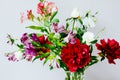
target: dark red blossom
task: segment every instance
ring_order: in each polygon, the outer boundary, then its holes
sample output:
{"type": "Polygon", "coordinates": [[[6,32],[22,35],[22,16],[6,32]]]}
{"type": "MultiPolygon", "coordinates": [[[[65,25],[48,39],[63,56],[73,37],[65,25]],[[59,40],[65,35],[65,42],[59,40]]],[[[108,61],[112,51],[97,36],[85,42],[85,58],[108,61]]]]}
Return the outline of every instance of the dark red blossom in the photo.
{"type": "Polygon", "coordinates": [[[75,44],[67,43],[66,46],[62,47],[61,58],[62,60],[66,65],[71,72],[74,72],[78,70],[79,69],[83,68],[84,67],[89,63],[90,59],[90,53],[89,55],[90,51],[89,46],[85,44],[80,43],[80,40],[79,39],[75,39],[76,41],[76,43],[75,44]]]}
{"type": "Polygon", "coordinates": [[[50,43],[52,42],[48,41],[48,37],[46,37],[43,35],[39,37],[38,37],[40,44],[52,44],[50,43]]]}
{"type": "Polygon", "coordinates": [[[97,49],[101,51],[98,53],[101,57],[106,57],[107,58],[109,63],[111,64],[115,64],[114,60],[116,59],[120,59],[120,46],[118,42],[116,40],[112,39],[110,40],[109,38],[106,42],[103,38],[101,41],[100,39],[100,43],[102,44],[96,43],[96,45],[97,49]]]}

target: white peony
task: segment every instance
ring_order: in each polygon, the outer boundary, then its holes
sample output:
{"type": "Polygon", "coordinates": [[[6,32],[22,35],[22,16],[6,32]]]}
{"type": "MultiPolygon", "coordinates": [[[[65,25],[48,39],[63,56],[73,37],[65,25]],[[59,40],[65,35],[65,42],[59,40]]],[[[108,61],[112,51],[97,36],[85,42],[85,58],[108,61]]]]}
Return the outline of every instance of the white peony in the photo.
{"type": "Polygon", "coordinates": [[[89,42],[93,41],[95,36],[94,33],[88,31],[84,33],[82,37],[83,38],[83,42],[87,42],[85,43],[88,45],[92,44],[89,42]]]}
{"type": "Polygon", "coordinates": [[[20,51],[18,51],[14,53],[16,59],[18,60],[22,60],[23,58],[23,53],[20,51]]]}
{"type": "Polygon", "coordinates": [[[94,26],[95,28],[95,22],[93,18],[91,17],[84,17],[86,18],[82,19],[83,23],[84,26],[93,28],[94,26]]]}
{"type": "Polygon", "coordinates": [[[71,16],[71,17],[76,18],[80,16],[80,14],[78,8],[76,8],[72,11],[71,16]]]}

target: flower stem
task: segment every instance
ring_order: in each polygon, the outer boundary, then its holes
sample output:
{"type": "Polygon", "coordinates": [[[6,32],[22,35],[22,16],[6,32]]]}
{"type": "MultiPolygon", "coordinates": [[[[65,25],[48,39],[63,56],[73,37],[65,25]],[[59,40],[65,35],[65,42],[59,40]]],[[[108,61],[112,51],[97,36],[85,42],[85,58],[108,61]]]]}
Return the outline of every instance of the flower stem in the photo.
{"type": "Polygon", "coordinates": [[[73,32],[75,25],[75,19],[73,19],[73,21],[72,32],[73,32]]]}

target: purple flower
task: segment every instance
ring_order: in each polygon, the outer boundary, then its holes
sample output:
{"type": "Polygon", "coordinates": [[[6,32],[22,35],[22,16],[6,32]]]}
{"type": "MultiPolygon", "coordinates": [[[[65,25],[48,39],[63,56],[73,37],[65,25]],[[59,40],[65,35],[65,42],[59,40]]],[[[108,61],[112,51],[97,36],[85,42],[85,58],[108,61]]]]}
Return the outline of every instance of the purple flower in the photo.
{"type": "MultiPolygon", "coordinates": [[[[36,55],[36,52],[33,45],[32,44],[30,38],[27,33],[24,33],[21,39],[21,41],[24,45],[25,55],[26,56],[28,57],[29,55],[29,58],[33,59],[31,58],[36,55]]],[[[32,34],[31,40],[32,39],[34,41],[38,41],[36,34],[32,34]]]]}
{"type": "Polygon", "coordinates": [[[27,41],[28,41],[29,38],[27,33],[24,33],[22,37],[21,38],[21,42],[24,43],[27,41]]]}
{"type": "Polygon", "coordinates": [[[53,23],[52,25],[53,29],[55,32],[56,33],[66,33],[67,32],[64,27],[63,25],[59,27],[58,24],[59,23],[53,23]]]}
{"type": "Polygon", "coordinates": [[[32,44],[30,43],[26,46],[24,46],[25,52],[27,54],[34,56],[36,55],[36,52],[32,44]]]}
{"type": "Polygon", "coordinates": [[[74,44],[76,41],[74,37],[76,35],[71,31],[70,31],[67,36],[67,37],[64,38],[64,41],[68,43],[69,42],[72,44],[74,44]]]}
{"type": "Polygon", "coordinates": [[[8,57],[8,60],[11,61],[18,61],[16,57],[15,59],[15,54],[13,53],[8,53],[7,52],[6,57],[8,57]]]}
{"type": "Polygon", "coordinates": [[[32,40],[36,42],[39,42],[39,40],[36,34],[34,32],[31,37],[32,40]]]}

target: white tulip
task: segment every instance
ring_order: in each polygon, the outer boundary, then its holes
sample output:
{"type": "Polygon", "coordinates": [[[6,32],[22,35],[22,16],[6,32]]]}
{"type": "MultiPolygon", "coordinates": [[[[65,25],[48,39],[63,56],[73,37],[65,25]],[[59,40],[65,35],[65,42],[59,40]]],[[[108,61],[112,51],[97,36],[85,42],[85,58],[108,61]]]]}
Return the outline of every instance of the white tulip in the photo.
{"type": "Polygon", "coordinates": [[[94,26],[95,28],[95,23],[94,19],[91,18],[93,17],[84,17],[86,18],[82,19],[83,23],[84,26],[93,28],[94,26]]]}
{"type": "Polygon", "coordinates": [[[20,51],[18,51],[13,54],[15,54],[15,58],[18,60],[22,60],[23,58],[23,53],[20,51]]]}
{"type": "Polygon", "coordinates": [[[82,37],[83,38],[83,42],[86,42],[87,46],[88,45],[92,44],[89,42],[93,41],[95,36],[94,33],[87,31],[89,32],[85,32],[82,37]]]}
{"type": "Polygon", "coordinates": [[[71,17],[76,18],[80,16],[79,10],[76,8],[72,11],[71,16],[71,17]]]}

